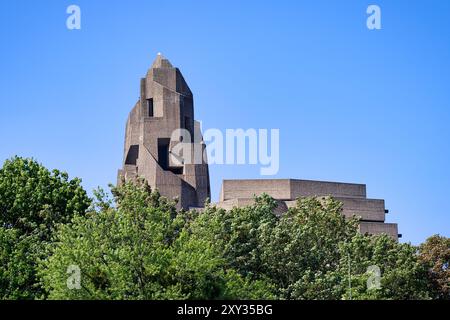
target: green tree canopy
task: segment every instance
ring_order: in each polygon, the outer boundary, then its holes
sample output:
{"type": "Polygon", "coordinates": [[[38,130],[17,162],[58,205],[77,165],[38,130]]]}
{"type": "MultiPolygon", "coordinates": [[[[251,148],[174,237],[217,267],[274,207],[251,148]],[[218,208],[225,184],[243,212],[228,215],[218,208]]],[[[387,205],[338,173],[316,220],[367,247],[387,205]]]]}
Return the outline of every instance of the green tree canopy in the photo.
{"type": "Polygon", "coordinates": [[[343,216],[341,203],[329,197],[299,199],[296,206],[289,209],[287,213],[278,216],[273,213],[277,202],[267,196],[257,197],[254,205],[227,211],[210,206],[189,223],[189,228],[192,235],[201,239],[206,239],[214,245],[216,252],[222,255],[227,265],[231,266],[243,276],[269,281],[275,285],[277,297],[284,299],[393,299],[425,299],[429,297],[425,279],[425,270],[418,260],[417,249],[409,244],[401,244],[385,235],[373,236],[359,234],[356,219],[347,219],[343,216]],[[380,288],[368,286],[367,281],[373,275],[367,270],[371,266],[376,266],[380,271],[380,288]]]}
{"type": "Polygon", "coordinates": [[[75,214],[82,215],[88,207],[90,201],[81,185],[79,179],[69,180],[67,173],[55,170],[51,172],[34,160],[16,157],[6,161],[0,171],[0,298],[5,299],[31,299],[41,296],[43,292],[36,277],[36,264],[38,259],[45,257],[45,245],[50,242],[57,224],[68,222],[75,214]]]}
{"type": "Polygon", "coordinates": [[[175,204],[162,197],[156,192],[152,192],[145,182],[127,183],[113,190],[117,207],[113,207],[110,202],[100,193],[96,204],[97,210],[88,213],[86,217],[76,216],[70,224],[61,225],[57,237],[57,244],[52,248],[51,257],[42,263],[41,274],[44,285],[53,299],[205,299],[228,298],[272,298],[271,286],[263,281],[252,281],[230,268],[224,266],[223,258],[215,252],[212,243],[203,238],[191,237],[185,226],[188,215],[176,211],[175,204]],[[67,271],[70,265],[80,269],[80,289],[74,289],[67,286],[67,271]]]}
{"type": "Polygon", "coordinates": [[[91,203],[78,179],[69,180],[67,174],[55,170],[51,172],[33,160],[16,158],[6,161],[0,172],[0,299],[27,299],[40,298],[63,299],[357,299],[449,299],[449,261],[450,243],[448,238],[436,236],[430,238],[420,247],[399,243],[386,235],[371,236],[358,233],[358,220],[345,218],[342,213],[342,203],[328,197],[302,198],[284,214],[276,214],[277,201],[266,195],[256,197],[253,205],[225,210],[210,204],[200,211],[177,210],[175,203],[163,197],[143,180],[125,183],[112,189],[112,200],[101,189],[95,192],[96,199],[91,203]]]}
{"type": "Polygon", "coordinates": [[[450,299],[450,239],[439,235],[435,235],[425,240],[427,241],[420,246],[420,261],[423,263],[427,270],[427,276],[432,294],[433,298],[444,299],[450,299]]]}
{"type": "Polygon", "coordinates": [[[347,282],[350,276],[352,290],[346,289],[342,298],[364,299],[377,300],[384,299],[405,300],[430,299],[429,292],[427,287],[426,274],[426,270],[419,260],[417,248],[407,243],[403,244],[399,243],[387,235],[369,236],[365,236],[358,234],[350,240],[351,241],[340,244],[341,258],[340,267],[339,265],[338,272],[347,282]],[[378,287],[369,285],[370,278],[379,282],[378,287]],[[369,271],[374,267],[378,270],[379,274],[369,271]],[[379,277],[378,281],[375,277],[379,277]]]}

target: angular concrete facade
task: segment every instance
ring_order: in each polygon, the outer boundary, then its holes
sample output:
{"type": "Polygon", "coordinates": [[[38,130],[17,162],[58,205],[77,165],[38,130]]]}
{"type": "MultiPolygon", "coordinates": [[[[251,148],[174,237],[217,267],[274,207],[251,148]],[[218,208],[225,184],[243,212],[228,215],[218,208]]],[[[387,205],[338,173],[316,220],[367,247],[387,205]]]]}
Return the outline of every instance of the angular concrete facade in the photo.
{"type": "Polygon", "coordinates": [[[256,179],[254,180],[224,180],[222,186],[218,206],[227,210],[236,207],[245,206],[253,203],[254,196],[265,193],[277,200],[278,204],[277,212],[281,213],[287,211],[289,207],[295,206],[296,200],[301,197],[316,196],[330,196],[343,203],[343,214],[348,217],[357,216],[360,220],[359,228],[361,233],[378,234],[384,233],[389,235],[395,239],[398,239],[398,229],[397,224],[385,223],[386,210],[384,200],[374,199],[368,199],[366,195],[366,185],[360,184],[317,181],[290,179],[256,179]]]}
{"type": "MultiPolygon", "coordinates": [[[[168,60],[158,55],[152,66],[141,80],[139,100],[131,111],[126,124],[123,167],[118,174],[118,181],[133,179],[139,176],[145,178],[153,189],[158,189],[161,194],[168,198],[179,198],[178,208],[190,209],[203,207],[205,199],[210,198],[210,187],[208,165],[202,156],[205,146],[202,139],[199,123],[194,120],[194,105],[192,93],[178,68],[174,68],[168,60]],[[181,143],[186,146],[190,156],[185,152],[173,152],[181,143]],[[188,132],[189,140],[185,139],[188,132]],[[185,129],[184,133],[178,130],[185,129]]],[[[348,217],[355,216],[360,217],[360,232],[372,234],[386,233],[396,239],[398,238],[397,224],[385,223],[385,207],[384,200],[368,199],[366,195],[366,186],[362,184],[341,183],[290,179],[258,179],[254,180],[224,180],[221,191],[220,200],[216,205],[225,209],[249,205],[254,202],[254,195],[265,193],[273,197],[279,203],[275,213],[281,214],[287,211],[289,207],[294,206],[297,198],[311,196],[332,196],[343,203],[343,214],[348,217]]]]}
{"type": "Polygon", "coordinates": [[[121,183],[122,179],[133,179],[138,176],[145,178],[153,189],[158,189],[163,196],[170,198],[179,198],[178,207],[186,209],[193,207],[202,207],[206,199],[210,197],[209,173],[207,163],[202,159],[196,164],[192,161],[184,161],[172,153],[173,148],[181,142],[191,148],[193,154],[196,147],[203,151],[205,146],[202,140],[199,123],[194,120],[194,105],[192,93],[178,68],[174,68],[169,61],[159,54],[140,84],[140,98],[130,113],[126,124],[123,167],[118,174],[118,183],[121,183]],[[190,134],[186,142],[186,136],[178,129],[184,129],[190,134]]]}

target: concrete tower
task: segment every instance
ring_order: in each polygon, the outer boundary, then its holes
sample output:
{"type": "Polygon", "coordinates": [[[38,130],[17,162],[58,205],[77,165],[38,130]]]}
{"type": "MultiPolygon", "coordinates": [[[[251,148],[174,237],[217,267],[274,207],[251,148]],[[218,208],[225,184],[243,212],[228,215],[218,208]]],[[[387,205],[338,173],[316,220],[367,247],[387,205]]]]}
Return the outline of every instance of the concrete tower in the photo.
{"type": "Polygon", "coordinates": [[[201,135],[199,123],[194,120],[194,106],[192,93],[178,68],[174,68],[168,60],[159,53],[152,66],[140,83],[140,98],[130,113],[126,125],[123,167],[118,174],[118,184],[123,180],[135,179],[137,176],[145,178],[153,189],[157,188],[162,195],[171,199],[177,197],[179,201],[177,207],[187,209],[194,207],[202,207],[206,198],[210,198],[210,189],[208,165],[206,159],[202,156],[205,146],[201,135]],[[179,152],[181,144],[183,148],[179,152]]]}

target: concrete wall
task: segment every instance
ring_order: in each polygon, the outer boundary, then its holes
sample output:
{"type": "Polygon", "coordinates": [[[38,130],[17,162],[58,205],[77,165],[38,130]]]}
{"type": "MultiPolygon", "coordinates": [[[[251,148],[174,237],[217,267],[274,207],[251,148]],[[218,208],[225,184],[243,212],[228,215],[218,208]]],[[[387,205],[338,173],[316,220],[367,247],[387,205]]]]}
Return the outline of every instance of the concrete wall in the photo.
{"type": "Polygon", "coordinates": [[[366,186],[362,184],[345,183],[335,182],[314,181],[308,180],[300,180],[290,179],[291,195],[291,199],[295,199],[299,197],[312,196],[323,196],[332,195],[335,197],[345,197],[366,198],[366,186]]]}
{"type": "MultiPolygon", "coordinates": [[[[179,69],[173,67],[168,60],[159,55],[140,83],[140,98],[130,112],[126,124],[124,146],[124,160],[122,169],[118,173],[118,184],[124,176],[124,179],[134,179],[138,176],[144,177],[153,189],[157,188],[163,196],[179,199],[178,208],[202,207],[206,198],[210,197],[209,171],[206,159],[194,163],[187,161],[180,163],[169,156],[168,168],[163,167],[159,161],[158,139],[169,139],[169,149],[172,150],[179,143],[179,139],[170,140],[174,130],[184,127],[197,135],[190,140],[191,149],[199,148],[203,150],[204,146],[198,124],[194,119],[194,101],[192,93],[179,69]],[[139,148],[138,156],[134,164],[126,163],[130,148],[139,148]],[[153,99],[153,116],[150,116],[148,109],[148,99],[153,99]]],[[[311,196],[332,196],[343,203],[343,214],[348,217],[356,216],[361,219],[360,232],[373,234],[386,233],[397,239],[397,224],[385,224],[385,209],[384,200],[366,199],[366,185],[360,184],[290,179],[251,179],[249,180],[223,180],[218,206],[228,209],[249,205],[254,202],[254,196],[265,193],[277,200],[278,206],[275,212],[281,214],[287,211],[289,207],[294,206],[296,198],[311,196]]]]}
{"type": "MultiPolygon", "coordinates": [[[[191,92],[180,71],[172,66],[168,60],[158,55],[152,66],[148,71],[145,78],[141,79],[140,86],[141,94],[139,100],[131,111],[126,124],[124,150],[124,160],[123,167],[118,173],[118,184],[123,176],[126,179],[133,179],[139,176],[145,178],[153,189],[158,189],[163,196],[179,199],[178,207],[187,209],[192,206],[202,206],[205,200],[210,197],[209,173],[206,161],[190,164],[182,159],[181,163],[168,156],[168,168],[161,166],[158,144],[158,140],[163,139],[169,141],[169,153],[180,142],[171,140],[173,132],[177,129],[184,128],[194,132],[195,127],[193,97],[191,92]],[[126,163],[127,156],[131,146],[139,146],[139,156],[135,166],[126,163]],[[149,115],[148,104],[150,98],[153,102],[153,116],[149,115]]],[[[199,130],[198,132],[199,138],[191,144],[193,150],[196,143],[202,151],[204,145],[199,130]]]]}
{"type": "Polygon", "coordinates": [[[393,223],[368,222],[361,221],[359,228],[359,231],[363,234],[386,234],[390,236],[396,240],[398,240],[398,225],[393,223]]]}
{"type": "Polygon", "coordinates": [[[384,223],[385,219],[385,203],[382,199],[366,199],[366,185],[360,184],[289,179],[252,179],[248,180],[224,180],[221,189],[220,200],[216,205],[229,211],[234,207],[240,207],[250,205],[254,203],[254,197],[266,193],[278,201],[278,206],[275,213],[287,212],[288,208],[296,206],[296,199],[301,197],[318,196],[331,196],[343,203],[343,214],[349,218],[355,216],[360,219],[360,232],[364,233],[375,234],[385,233],[396,239],[398,238],[398,229],[397,224],[392,224],[384,223]]]}
{"type": "Polygon", "coordinates": [[[254,195],[258,195],[265,193],[276,199],[286,200],[291,199],[291,192],[290,181],[286,179],[257,179],[253,180],[249,179],[250,180],[224,180],[222,186],[220,198],[221,201],[238,198],[253,198],[254,195]]]}

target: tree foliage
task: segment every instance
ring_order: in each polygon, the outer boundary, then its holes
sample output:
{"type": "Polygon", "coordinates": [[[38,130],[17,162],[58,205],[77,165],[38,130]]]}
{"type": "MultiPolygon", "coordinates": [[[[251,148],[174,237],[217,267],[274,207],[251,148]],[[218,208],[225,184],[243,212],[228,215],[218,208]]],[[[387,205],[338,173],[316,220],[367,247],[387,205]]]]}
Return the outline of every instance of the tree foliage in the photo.
{"type": "Polygon", "coordinates": [[[177,214],[175,204],[160,196],[158,192],[152,192],[146,182],[128,183],[112,190],[118,207],[113,207],[101,196],[95,206],[101,210],[89,212],[86,217],[76,216],[70,224],[62,225],[57,235],[57,244],[52,248],[51,257],[42,263],[41,273],[44,285],[53,299],[205,299],[228,298],[271,298],[270,285],[260,281],[251,281],[229,268],[224,267],[223,258],[214,252],[212,244],[205,239],[192,237],[184,227],[186,216],[181,212],[177,214]],[[67,287],[67,268],[72,265],[78,266],[81,271],[81,287],[78,291],[67,287]]]}
{"type": "Polygon", "coordinates": [[[342,213],[342,204],[331,198],[307,198],[299,199],[296,206],[289,209],[287,213],[279,216],[273,214],[276,203],[268,196],[257,197],[254,205],[228,211],[210,207],[190,224],[191,233],[199,237],[207,239],[216,246],[216,251],[221,253],[228,265],[232,266],[244,276],[249,276],[253,279],[261,279],[268,280],[275,285],[277,297],[284,299],[413,299],[429,298],[424,278],[424,269],[417,258],[417,248],[407,244],[400,244],[387,236],[368,236],[357,233],[357,219],[346,219],[342,213]],[[366,268],[376,265],[380,268],[381,289],[368,288],[367,281],[371,275],[366,268]]]}
{"type": "Polygon", "coordinates": [[[425,240],[427,241],[420,246],[420,254],[419,259],[424,264],[427,269],[427,278],[433,298],[444,299],[450,299],[450,239],[439,235],[435,235],[425,240]]]}
{"type": "Polygon", "coordinates": [[[31,299],[39,297],[43,292],[36,277],[36,263],[38,259],[45,257],[45,246],[51,241],[52,235],[58,223],[66,223],[76,214],[82,215],[88,207],[90,201],[82,187],[79,179],[69,180],[67,173],[56,170],[51,172],[34,160],[16,157],[6,161],[0,171],[0,298],[5,299],[31,299]]]}
{"type": "Polygon", "coordinates": [[[6,161],[0,172],[0,298],[7,299],[49,298],[54,299],[449,299],[449,271],[450,239],[435,235],[419,247],[400,243],[385,235],[372,236],[359,234],[357,218],[348,219],[343,216],[341,203],[329,197],[302,198],[284,214],[276,214],[277,201],[266,195],[256,197],[253,205],[225,210],[209,204],[201,211],[177,210],[175,203],[163,197],[143,180],[125,183],[112,189],[112,199],[102,190],[94,191],[96,200],[89,200],[78,179],[69,180],[67,174],[56,171],[51,172],[31,159],[16,158],[6,161]]]}
{"type": "Polygon", "coordinates": [[[338,270],[343,278],[347,280],[351,279],[351,290],[347,288],[341,298],[366,299],[377,300],[384,299],[405,300],[430,299],[426,279],[426,270],[419,260],[417,253],[417,248],[409,244],[401,244],[386,235],[372,236],[365,236],[358,234],[348,242],[341,244],[341,262],[338,270]],[[379,275],[379,287],[371,287],[368,283],[371,277],[375,277],[379,275]],[[380,273],[377,275],[369,271],[371,266],[376,266],[380,273]]]}

